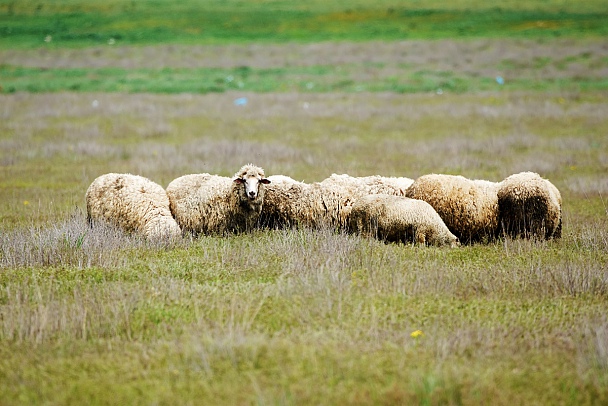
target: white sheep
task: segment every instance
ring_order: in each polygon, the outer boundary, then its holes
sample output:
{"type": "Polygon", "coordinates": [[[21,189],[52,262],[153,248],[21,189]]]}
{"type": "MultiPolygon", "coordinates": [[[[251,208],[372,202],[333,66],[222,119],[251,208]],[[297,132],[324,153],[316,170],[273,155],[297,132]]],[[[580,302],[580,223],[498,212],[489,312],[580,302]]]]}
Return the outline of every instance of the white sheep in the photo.
{"type": "Polygon", "coordinates": [[[466,243],[480,242],[493,240],[498,235],[499,216],[497,190],[500,183],[482,180],[473,180],[457,175],[429,174],[417,178],[407,190],[406,196],[415,199],[423,200],[430,204],[438,213],[452,233],[458,237],[461,242],[466,243]]]}
{"type": "Polygon", "coordinates": [[[347,225],[348,217],[354,203],[363,196],[367,196],[373,194],[385,194],[403,196],[405,191],[402,188],[410,183],[408,178],[390,178],[379,176],[355,177],[345,174],[339,175],[333,173],[330,177],[318,183],[319,192],[322,196],[323,204],[327,209],[325,222],[334,227],[344,227],[347,225]]]}
{"type": "Polygon", "coordinates": [[[271,228],[300,227],[319,228],[330,227],[334,228],[344,225],[345,213],[350,207],[352,200],[348,192],[345,188],[326,185],[318,182],[310,184],[299,182],[281,175],[278,182],[270,184],[267,188],[265,200],[260,219],[260,224],[271,228]]]}
{"type": "Polygon", "coordinates": [[[413,242],[423,245],[448,246],[455,247],[460,245],[457,237],[451,233],[439,215],[430,204],[423,201],[400,196],[381,194],[362,196],[355,202],[350,213],[348,231],[357,232],[368,237],[373,237],[390,242],[401,242],[406,243],[413,242]]]}
{"type": "Polygon", "coordinates": [[[242,167],[232,178],[207,174],[193,174],[180,177],[171,182],[167,188],[171,212],[183,231],[196,235],[201,234],[221,234],[249,231],[256,226],[263,205],[265,193],[265,186],[271,182],[265,178],[263,169],[252,164],[247,164],[242,167]]]}
{"type": "Polygon", "coordinates": [[[280,178],[269,177],[273,182],[267,187],[265,199],[260,220],[261,225],[272,228],[299,227],[317,228],[334,227],[339,224],[337,219],[339,215],[339,198],[335,192],[317,182],[310,184],[297,181],[282,175],[274,175],[280,178]],[[277,179],[276,183],[273,179],[277,179]]]}
{"type": "Polygon", "coordinates": [[[550,239],[551,238],[561,238],[562,218],[562,201],[560,192],[550,181],[533,172],[522,172],[508,177],[501,182],[497,192],[500,217],[500,223],[505,234],[513,238],[522,237],[529,237],[550,239]]]}
{"type": "Polygon", "coordinates": [[[277,174],[278,175],[271,175],[266,178],[274,185],[279,184],[285,184],[287,185],[297,183],[302,183],[304,182],[297,181],[289,176],[277,174]]]}
{"type": "Polygon", "coordinates": [[[331,175],[320,183],[327,186],[334,186],[345,187],[358,195],[379,194],[387,194],[404,196],[407,189],[413,182],[413,179],[402,177],[385,177],[376,175],[361,177],[355,177],[345,174],[340,175],[336,174],[331,175]]]}
{"type": "Polygon", "coordinates": [[[259,223],[262,227],[275,228],[287,228],[300,225],[311,225],[310,222],[303,223],[305,219],[299,214],[300,210],[304,204],[303,200],[310,186],[302,182],[297,181],[285,175],[272,175],[267,178],[271,181],[266,187],[263,207],[260,216],[259,223]]]}
{"type": "Polygon", "coordinates": [[[405,177],[389,177],[374,175],[376,176],[359,177],[363,182],[372,185],[377,184],[382,185],[385,189],[378,193],[382,193],[391,192],[387,194],[392,194],[400,196],[405,196],[407,190],[415,180],[405,177]]]}
{"type": "Polygon", "coordinates": [[[261,224],[269,227],[278,228],[294,226],[303,226],[315,228],[325,227],[338,228],[345,227],[353,203],[363,196],[382,193],[397,195],[403,195],[408,185],[414,181],[407,178],[388,178],[379,176],[353,177],[345,174],[341,175],[333,174],[328,178],[322,181],[309,184],[296,181],[289,177],[282,175],[275,175],[269,178],[277,179],[267,189],[267,193],[261,218],[261,224]]]}
{"type": "Polygon", "coordinates": [[[172,216],[169,205],[169,200],[165,191],[160,185],[142,176],[127,174],[110,173],[97,177],[87,189],[85,197],[87,209],[87,217],[90,225],[97,221],[104,221],[119,227],[125,231],[139,234],[150,240],[160,241],[173,240],[181,236],[180,228],[172,216]]]}

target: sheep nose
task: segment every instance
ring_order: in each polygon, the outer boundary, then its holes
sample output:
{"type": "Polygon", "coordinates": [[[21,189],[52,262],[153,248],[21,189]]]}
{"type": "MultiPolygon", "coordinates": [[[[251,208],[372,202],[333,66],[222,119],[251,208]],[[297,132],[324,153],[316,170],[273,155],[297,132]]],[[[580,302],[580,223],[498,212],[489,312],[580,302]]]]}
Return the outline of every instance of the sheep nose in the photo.
{"type": "Polygon", "coordinates": [[[249,194],[250,198],[252,199],[256,197],[256,195],[255,191],[250,191],[249,194]]]}

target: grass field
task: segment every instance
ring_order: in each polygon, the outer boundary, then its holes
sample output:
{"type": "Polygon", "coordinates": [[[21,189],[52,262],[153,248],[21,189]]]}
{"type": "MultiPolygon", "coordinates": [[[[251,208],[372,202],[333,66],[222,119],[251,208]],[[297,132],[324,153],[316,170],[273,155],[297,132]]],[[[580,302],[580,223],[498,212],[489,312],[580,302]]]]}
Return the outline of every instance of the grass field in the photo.
{"type": "Polygon", "coordinates": [[[4,93],[26,92],[56,92],[60,91],[95,92],[209,93],[229,91],[274,92],[385,92],[412,93],[441,91],[458,93],[501,90],[579,91],[608,89],[608,47],[604,39],[585,39],[547,40],[538,39],[464,40],[382,42],[301,44],[210,46],[170,46],[43,50],[0,50],[0,56],[14,64],[0,66],[1,87],[4,93]],[[504,83],[498,83],[496,78],[502,78],[504,83]]]}
{"type": "Polygon", "coordinates": [[[472,0],[450,2],[449,8],[437,0],[400,2],[389,0],[374,1],[358,0],[346,3],[337,1],[296,3],[287,0],[229,1],[211,0],[202,1],[188,0],[182,2],[117,0],[111,1],[65,1],[48,4],[30,0],[1,0],[0,5],[0,45],[11,47],[38,48],[45,40],[50,47],[78,47],[118,42],[126,44],[195,43],[267,42],[288,41],[303,42],[337,40],[395,40],[423,38],[484,37],[513,36],[517,37],[602,36],[608,34],[608,14],[603,1],[589,0],[582,4],[555,0],[523,2],[519,0],[494,4],[472,0]]]}
{"type": "Polygon", "coordinates": [[[236,1],[206,2],[205,17],[196,2],[65,1],[54,4],[0,0],[0,404],[387,404],[599,405],[608,403],[608,120],[606,13],[601,2],[502,2],[500,8],[473,0],[454,1],[448,10],[439,2],[352,1],[347,9],[339,2],[236,1]],[[433,171],[498,181],[513,173],[531,169],[552,181],[563,194],[563,238],[553,241],[503,240],[451,249],[388,244],[330,230],[275,230],[225,237],[186,238],[171,245],[152,244],[109,227],[88,228],[84,215],[84,192],[95,177],[106,172],[136,172],[164,186],[182,174],[208,172],[230,176],[247,161],[259,164],[269,174],[283,174],[312,183],[335,173],[416,177],[433,171]],[[215,24],[208,33],[192,31],[204,18],[216,19],[234,18],[230,24],[215,24]],[[276,34],[277,21],[284,20],[284,33],[276,34]]]}

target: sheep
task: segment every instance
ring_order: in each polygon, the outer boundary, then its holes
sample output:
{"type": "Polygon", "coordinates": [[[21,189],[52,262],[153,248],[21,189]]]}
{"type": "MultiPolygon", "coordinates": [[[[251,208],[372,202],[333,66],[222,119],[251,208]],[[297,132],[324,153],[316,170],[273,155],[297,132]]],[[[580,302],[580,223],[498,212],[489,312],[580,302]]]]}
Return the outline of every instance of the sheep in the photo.
{"type": "Polygon", "coordinates": [[[347,206],[349,208],[352,203],[347,189],[327,185],[317,182],[310,184],[296,181],[288,177],[280,175],[279,181],[271,183],[267,189],[264,205],[260,219],[260,225],[272,228],[299,227],[319,228],[330,227],[338,227],[344,224],[345,217],[344,212],[347,206]]]}
{"type": "Polygon", "coordinates": [[[376,176],[359,177],[363,182],[369,184],[378,184],[382,185],[386,188],[385,190],[391,192],[387,194],[393,194],[399,196],[405,196],[406,192],[410,185],[415,181],[413,179],[405,177],[387,177],[375,175],[376,176]]]}
{"type": "Polygon", "coordinates": [[[177,222],[185,233],[190,233],[195,236],[201,234],[213,234],[224,235],[228,233],[237,233],[251,230],[255,227],[260,215],[265,195],[265,186],[271,182],[265,178],[263,169],[252,164],[246,164],[230,178],[206,173],[185,175],[172,181],[167,188],[171,211],[177,222]]]}
{"type": "Polygon", "coordinates": [[[560,192],[550,181],[533,172],[522,172],[508,177],[501,182],[497,192],[501,226],[505,235],[515,238],[522,236],[527,238],[531,237],[548,239],[561,237],[562,221],[562,201],[560,192]]]}
{"type": "Polygon", "coordinates": [[[490,241],[496,238],[498,234],[499,216],[497,191],[499,183],[482,180],[471,180],[459,175],[428,174],[416,179],[406,192],[407,197],[426,201],[436,210],[451,232],[459,238],[460,242],[467,243],[490,241]]]}
{"type": "Polygon", "coordinates": [[[169,205],[169,200],[165,191],[160,185],[144,177],[130,174],[110,173],[97,177],[88,188],[85,195],[88,222],[92,225],[96,221],[104,221],[114,225],[128,232],[139,234],[149,240],[156,241],[175,240],[182,235],[180,228],[172,216],[169,205]]]}
{"type": "Polygon", "coordinates": [[[405,196],[407,190],[413,183],[415,180],[407,177],[381,177],[381,181],[386,184],[394,187],[400,191],[402,196],[405,196]]]}
{"type": "Polygon", "coordinates": [[[353,188],[358,189],[362,195],[373,194],[380,194],[382,193],[394,195],[404,196],[407,189],[413,182],[413,179],[402,177],[385,177],[376,175],[372,176],[359,177],[355,177],[345,174],[340,175],[332,174],[329,178],[325,179],[321,183],[328,186],[341,186],[346,187],[353,191],[353,188]]]}
{"type": "Polygon", "coordinates": [[[277,175],[269,177],[273,182],[268,186],[260,220],[260,225],[272,228],[301,227],[316,228],[333,227],[338,224],[337,219],[339,212],[339,199],[333,191],[317,182],[310,184],[297,181],[282,175],[277,175]]]}
{"type": "Polygon", "coordinates": [[[411,199],[406,197],[384,194],[363,196],[354,203],[349,217],[348,228],[349,233],[358,232],[362,235],[369,237],[374,237],[389,242],[400,242],[404,243],[413,242],[423,245],[447,246],[456,247],[460,245],[458,238],[451,233],[439,215],[431,205],[421,200],[411,199]]]}
{"type": "Polygon", "coordinates": [[[270,183],[274,185],[279,184],[287,184],[300,183],[304,183],[295,180],[289,176],[277,174],[278,175],[271,175],[266,178],[270,181],[272,182],[270,183]]]}
{"type": "Polygon", "coordinates": [[[362,196],[381,193],[397,195],[403,195],[408,185],[414,181],[407,178],[387,178],[379,176],[353,177],[345,174],[341,175],[333,174],[323,181],[310,184],[296,181],[289,177],[282,175],[274,175],[277,179],[268,188],[260,223],[266,226],[276,228],[295,226],[302,226],[316,228],[326,227],[339,228],[345,227],[353,203],[362,196]]]}
{"type": "Polygon", "coordinates": [[[322,196],[324,207],[326,207],[325,222],[335,227],[341,228],[346,226],[352,205],[360,198],[371,194],[387,194],[400,196],[404,196],[403,186],[409,184],[408,178],[388,178],[380,176],[353,177],[346,174],[338,175],[333,173],[330,177],[318,183],[318,189],[322,196]]]}
{"type": "Polygon", "coordinates": [[[309,186],[284,175],[272,175],[268,177],[270,183],[266,188],[263,207],[259,219],[259,223],[262,227],[275,228],[283,228],[300,225],[301,221],[299,221],[300,216],[297,212],[302,200],[309,186]]]}

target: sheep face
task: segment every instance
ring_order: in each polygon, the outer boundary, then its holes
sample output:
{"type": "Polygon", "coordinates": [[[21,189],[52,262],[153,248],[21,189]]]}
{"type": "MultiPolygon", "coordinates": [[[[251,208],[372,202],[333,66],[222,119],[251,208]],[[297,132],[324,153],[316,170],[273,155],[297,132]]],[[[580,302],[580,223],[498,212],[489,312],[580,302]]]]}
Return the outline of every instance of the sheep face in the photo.
{"type": "Polygon", "coordinates": [[[252,208],[258,208],[262,203],[264,195],[264,188],[260,185],[270,184],[269,180],[258,175],[245,175],[247,176],[239,177],[234,179],[235,184],[242,185],[238,189],[239,197],[242,203],[245,203],[252,208]]]}

